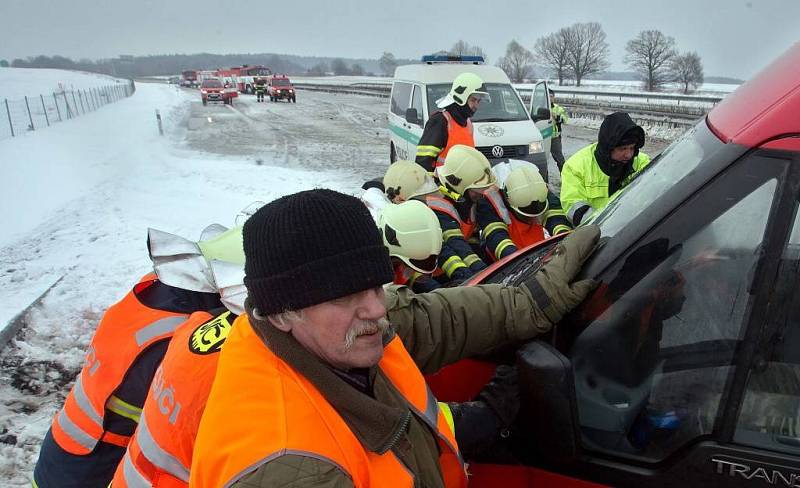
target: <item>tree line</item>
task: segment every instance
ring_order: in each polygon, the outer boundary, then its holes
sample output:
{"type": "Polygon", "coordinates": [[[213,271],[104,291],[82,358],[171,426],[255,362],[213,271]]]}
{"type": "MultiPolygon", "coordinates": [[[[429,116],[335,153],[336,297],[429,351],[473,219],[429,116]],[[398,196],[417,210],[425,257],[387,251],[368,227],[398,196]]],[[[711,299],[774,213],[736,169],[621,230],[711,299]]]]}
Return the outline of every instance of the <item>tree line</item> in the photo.
{"type": "MultiPolygon", "coordinates": [[[[557,79],[560,86],[569,78],[579,87],[585,78],[605,72],[610,66],[609,46],[602,26],[597,22],[576,23],[536,39],[531,51],[513,39],[508,45],[504,56],[497,60],[496,65],[504,70],[513,81],[521,82],[529,78],[536,67],[541,68],[557,79]]],[[[672,82],[681,84],[684,93],[688,93],[701,85],[704,80],[702,60],[696,52],[678,52],[674,39],[658,30],[644,30],[626,43],[624,63],[635,72],[647,91],[658,91],[665,83],[672,82]]]]}

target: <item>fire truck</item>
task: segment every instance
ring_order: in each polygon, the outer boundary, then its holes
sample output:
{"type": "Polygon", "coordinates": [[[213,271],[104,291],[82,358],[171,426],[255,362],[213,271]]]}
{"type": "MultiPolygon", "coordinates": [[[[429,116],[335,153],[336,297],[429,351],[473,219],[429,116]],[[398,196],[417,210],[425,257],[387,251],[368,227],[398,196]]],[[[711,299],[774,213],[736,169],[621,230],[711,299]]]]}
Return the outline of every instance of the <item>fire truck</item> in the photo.
{"type": "Polygon", "coordinates": [[[238,91],[244,93],[251,94],[255,92],[254,86],[256,77],[265,77],[271,75],[272,73],[270,69],[260,65],[252,66],[244,65],[240,67],[231,68],[232,74],[232,79],[235,84],[238,91]]]}
{"type": "Polygon", "coordinates": [[[181,74],[180,86],[185,87],[195,87],[199,86],[198,77],[198,72],[195,70],[184,70],[181,74]]]}

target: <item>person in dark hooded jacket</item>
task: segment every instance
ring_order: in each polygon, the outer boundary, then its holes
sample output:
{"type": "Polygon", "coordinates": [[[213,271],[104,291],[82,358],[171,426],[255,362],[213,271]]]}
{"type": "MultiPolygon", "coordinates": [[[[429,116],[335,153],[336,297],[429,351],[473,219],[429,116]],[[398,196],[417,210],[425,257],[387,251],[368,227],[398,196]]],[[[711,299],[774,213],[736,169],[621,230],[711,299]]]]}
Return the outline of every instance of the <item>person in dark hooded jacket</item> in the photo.
{"type": "Polygon", "coordinates": [[[562,172],[561,203],[573,225],[577,226],[594,212],[602,210],[616,193],[627,185],[650,161],[650,157],[640,151],[645,142],[645,134],[643,129],[634,123],[628,114],[623,112],[617,112],[606,116],[599,130],[598,141],[578,151],[565,162],[562,172]]]}

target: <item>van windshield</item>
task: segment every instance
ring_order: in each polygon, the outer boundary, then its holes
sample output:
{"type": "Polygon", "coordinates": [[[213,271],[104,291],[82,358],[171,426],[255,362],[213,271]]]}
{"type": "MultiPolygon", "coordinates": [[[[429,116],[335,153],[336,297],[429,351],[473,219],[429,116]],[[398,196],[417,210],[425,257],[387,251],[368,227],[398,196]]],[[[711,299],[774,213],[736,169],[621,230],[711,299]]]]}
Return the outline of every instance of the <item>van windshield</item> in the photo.
{"type": "MultiPolygon", "coordinates": [[[[518,121],[530,119],[527,112],[515,90],[509,84],[495,83],[485,84],[491,99],[482,101],[476,113],[472,118],[472,122],[492,122],[518,121]]],[[[427,86],[427,93],[429,113],[439,110],[436,105],[436,101],[448,94],[452,84],[437,84],[427,86]]]]}
{"type": "Polygon", "coordinates": [[[599,225],[603,236],[614,236],[637,214],[644,211],[663,194],[668,191],[678,182],[698,167],[710,152],[719,147],[720,141],[707,128],[702,121],[669,146],[639,175],[625,188],[616,194],[607,206],[589,222],[599,225]]]}

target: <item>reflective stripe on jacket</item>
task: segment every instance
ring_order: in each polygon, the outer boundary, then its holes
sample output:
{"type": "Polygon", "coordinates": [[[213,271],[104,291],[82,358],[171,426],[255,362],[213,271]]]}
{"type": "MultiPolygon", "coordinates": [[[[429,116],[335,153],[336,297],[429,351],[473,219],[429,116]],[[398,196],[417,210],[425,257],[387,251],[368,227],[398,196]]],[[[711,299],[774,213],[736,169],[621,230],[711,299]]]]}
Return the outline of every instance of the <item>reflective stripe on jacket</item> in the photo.
{"type": "Polygon", "coordinates": [[[151,389],[143,407],[139,425],[115,474],[112,484],[113,488],[187,487],[194,443],[200,421],[215,374],[220,349],[231,329],[234,316],[229,310],[215,317],[207,312],[195,312],[178,328],[151,385],[151,389]]]}
{"type": "MultiPolygon", "coordinates": [[[[571,222],[575,223],[575,215],[580,211],[590,211],[582,209],[589,207],[593,213],[601,210],[610,202],[609,187],[609,177],[601,169],[595,158],[595,149],[598,143],[593,143],[577,152],[565,162],[562,171],[561,193],[560,197],[562,206],[571,222]]],[[[621,188],[625,187],[636,174],[649,164],[650,160],[649,156],[639,151],[633,162],[633,173],[623,181],[621,188]]]]}
{"type": "MultiPolygon", "coordinates": [[[[226,343],[195,447],[195,460],[191,474],[191,487],[216,488],[232,485],[243,477],[274,459],[287,455],[297,455],[323,461],[336,467],[348,476],[356,488],[384,486],[413,487],[414,478],[391,449],[379,454],[364,447],[342,417],[310,381],[273,353],[255,333],[246,314],[238,318],[226,343]],[[253,395],[254,384],[259,394],[253,395]]],[[[398,337],[394,336],[384,349],[384,354],[378,366],[414,413],[427,424],[437,441],[440,453],[438,463],[445,487],[465,487],[467,482],[464,464],[458,451],[454,435],[421,373],[398,337]]]]}
{"type": "Polygon", "coordinates": [[[437,157],[435,165],[436,168],[443,165],[450,148],[456,145],[463,145],[475,147],[473,132],[473,125],[471,119],[467,119],[467,126],[460,126],[453,118],[451,114],[445,110],[440,112],[444,117],[447,123],[447,141],[445,146],[437,157]]]}
{"type": "MultiPolygon", "coordinates": [[[[154,274],[148,274],[119,302],[109,308],[103,317],[92,340],[82,369],[62,408],[56,416],[51,427],[53,438],[62,449],[74,455],[86,455],[92,452],[99,441],[109,439],[114,444],[124,446],[128,440],[104,431],[104,418],[107,404],[112,398],[112,394],[122,382],[128,370],[139,355],[154,343],[170,338],[177,327],[186,320],[187,314],[174,313],[147,307],[137,299],[136,292],[153,284],[157,279],[154,274]]],[[[136,412],[131,412],[130,418],[135,419],[136,412]]]]}

